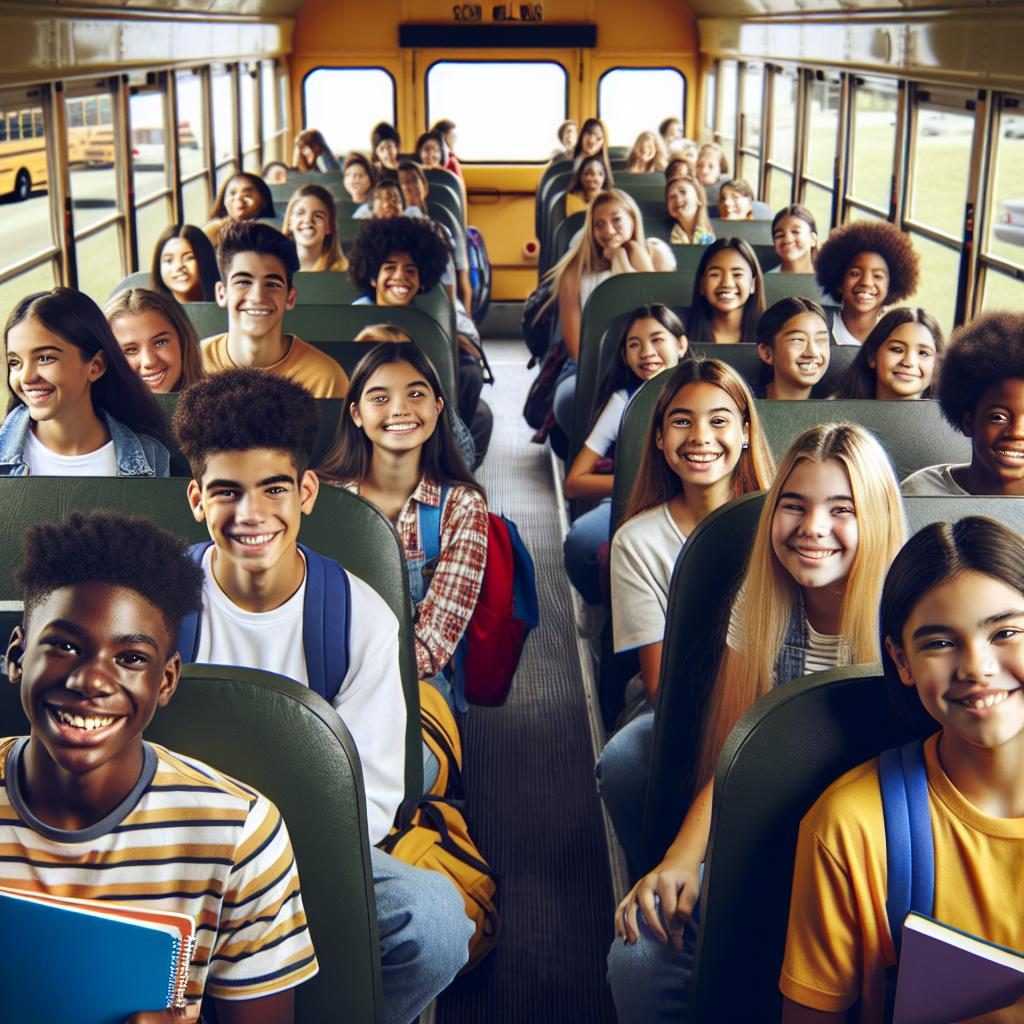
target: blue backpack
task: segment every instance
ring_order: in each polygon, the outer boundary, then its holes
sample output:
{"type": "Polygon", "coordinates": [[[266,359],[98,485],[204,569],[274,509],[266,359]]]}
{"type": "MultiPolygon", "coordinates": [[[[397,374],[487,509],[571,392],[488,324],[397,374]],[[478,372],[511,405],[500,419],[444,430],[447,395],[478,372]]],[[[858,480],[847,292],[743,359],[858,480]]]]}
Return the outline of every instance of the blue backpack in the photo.
{"type": "MultiPolygon", "coordinates": [[[[333,702],[349,670],[349,638],[351,623],[351,585],[348,575],[338,563],[302,545],[298,545],[306,560],[306,573],[303,615],[303,641],[309,687],[329,702],[333,702]]],[[[200,641],[201,613],[190,613],[183,620],[178,639],[178,649],[186,663],[196,661],[200,641]]],[[[207,541],[190,546],[188,554],[201,567],[206,552],[213,542],[207,541]]],[[[282,642],[290,642],[288,638],[282,638],[282,642]]]]}
{"type": "Polygon", "coordinates": [[[886,994],[885,1021],[891,1021],[893,1016],[903,922],[911,911],[932,917],[934,908],[934,844],[929,810],[928,787],[922,740],[914,740],[901,747],[884,751],[879,758],[879,773],[886,838],[887,882],[886,912],[898,962],[886,971],[886,994]]]}

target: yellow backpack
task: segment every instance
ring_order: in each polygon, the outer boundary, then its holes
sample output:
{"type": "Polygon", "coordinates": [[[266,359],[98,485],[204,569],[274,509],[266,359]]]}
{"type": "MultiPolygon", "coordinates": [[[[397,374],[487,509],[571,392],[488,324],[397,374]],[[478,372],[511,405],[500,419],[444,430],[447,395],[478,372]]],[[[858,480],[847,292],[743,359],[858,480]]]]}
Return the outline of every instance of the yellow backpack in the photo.
{"type": "Polygon", "coordinates": [[[476,927],[469,943],[469,960],[462,973],[470,971],[488,954],[497,942],[501,927],[495,899],[497,885],[494,873],[483,857],[470,835],[464,813],[461,742],[453,715],[437,688],[420,681],[421,722],[424,741],[437,757],[440,765],[437,779],[429,792],[419,799],[403,801],[396,816],[396,824],[380,845],[381,849],[408,864],[442,873],[452,881],[463,896],[467,915],[476,927]]]}

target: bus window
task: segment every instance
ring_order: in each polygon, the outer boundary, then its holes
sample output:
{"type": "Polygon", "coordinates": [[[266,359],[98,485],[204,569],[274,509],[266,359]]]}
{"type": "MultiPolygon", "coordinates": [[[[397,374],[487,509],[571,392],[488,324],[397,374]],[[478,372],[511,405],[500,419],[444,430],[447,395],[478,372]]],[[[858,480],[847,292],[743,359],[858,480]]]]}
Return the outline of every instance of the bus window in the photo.
{"type": "Polygon", "coordinates": [[[277,71],[275,62],[271,60],[263,60],[260,65],[263,145],[263,161],[277,160],[290,161],[290,152],[286,153],[284,145],[284,129],[283,108],[278,104],[277,71]]]}
{"type": "Polygon", "coordinates": [[[550,159],[558,126],[567,116],[567,74],[561,65],[551,61],[439,61],[430,66],[426,74],[427,124],[446,117],[456,123],[459,139],[456,153],[461,161],[542,162],[550,159]]]}
{"type": "Polygon", "coordinates": [[[130,137],[130,148],[135,196],[134,212],[138,259],[141,267],[147,267],[157,239],[172,218],[167,169],[167,152],[165,143],[166,99],[162,91],[135,92],[129,97],[130,137]]]}
{"type": "Polygon", "coordinates": [[[704,129],[703,136],[712,137],[715,130],[716,122],[717,89],[718,77],[717,64],[711,66],[704,79],[705,88],[704,99],[704,129]]]}
{"type": "Polygon", "coordinates": [[[738,83],[738,65],[736,61],[721,61],[719,68],[719,93],[718,122],[716,126],[715,140],[721,146],[729,164],[729,172],[730,176],[736,173],[736,154],[735,150],[737,129],[738,83]]]}
{"type": "Polygon", "coordinates": [[[761,134],[761,122],[764,91],[764,70],[762,64],[746,63],[742,65],[741,86],[741,110],[739,148],[739,162],[736,175],[748,182],[757,195],[759,191],[760,161],[762,145],[761,134]]]}
{"type": "Polygon", "coordinates": [[[1024,162],[1024,100],[1005,96],[999,98],[999,109],[993,141],[995,151],[991,190],[991,202],[982,261],[984,269],[983,305],[985,309],[1024,309],[1024,190],[1020,170],[1024,162]]]}
{"type": "MultiPolygon", "coordinates": [[[[334,153],[341,155],[353,150],[368,153],[372,129],[379,122],[396,123],[395,81],[387,70],[373,67],[349,68],[318,68],[308,74],[303,81],[303,127],[320,129],[334,153]],[[358,102],[351,101],[358,96],[358,102]]],[[[407,140],[404,148],[411,151],[414,140],[407,140]]],[[[290,147],[283,159],[291,161],[290,147]]]]}
{"type": "Polygon", "coordinates": [[[212,199],[210,195],[207,175],[206,144],[203,111],[203,77],[201,72],[177,71],[176,78],[179,154],[183,204],[183,218],[185,222],[200,226],[207,222],[212,199]]]}
{"type": "Polygon", "coordinates": [[[769,142],[770,150],[766,157],[768,178],[767,185],[767,199],[773,209],[779,209],[791,203],[795,162],[796,122],[796,108],[799,77],[795,68],[772,67],[770,71],[772,86],[772,105],[769,124],[769,142]]]}
{"type": "Polygon", "coordinates": [[[895,149],[897,110],[897,83],[891,80],[857,79],[855,85],[850,147],[850,177],[847,197],[848,201],[862,204],[872,211],[889,216],[895,149]]]}
{"type": "Polygon", "coordinates": [[[805,164],[802,170],[802,202],[813,212],[819,231],[819,237],[823,239],[831,226],[834,185],[834,169],[837,146],[841,89],[838,76],[821,74],[808,82],[808,93],[806,103],[806,149],[805,164]]]}
{"type": "Polygon", "coordinates": [[[241,145],[243,160],[243,169],[258,174],[261,168],[260,144],[257,122],[257,86],[256,69],[250,70],[246,65],[239,68],[241,145]]]}
{"type": "Polygon", "coordinates": [[[214,156],[217,188],[238,170],[236,154],[236,113],[235,92],[232,67],[218,66],[213,69],[211,81],[213,97],[213,126],[214,156]]]}
{"type": "Polygon", "coordinates": [[[676,117],[685,123],[685,79],[679,71],[673,68],[614,68],[601,75],[598,91],[598,115],[608,128],[613,144],[630,146],[643,130],[656,130],[661,121],[668,117],[676,117]]]}

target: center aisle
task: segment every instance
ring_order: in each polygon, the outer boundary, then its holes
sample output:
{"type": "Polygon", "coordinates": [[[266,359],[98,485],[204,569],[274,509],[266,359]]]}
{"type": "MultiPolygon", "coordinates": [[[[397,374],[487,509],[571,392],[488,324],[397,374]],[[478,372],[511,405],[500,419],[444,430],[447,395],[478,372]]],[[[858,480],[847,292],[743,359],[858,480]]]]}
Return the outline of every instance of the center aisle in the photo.
{"type": "Polygon", "coordinates": [[[524,367],[528,356],[522,342],[487,342],[487,352],[498,383],[482,392],[494,413],[494,437],[478,477],[487,490],[490,509],[514,519],[536,563],[541,623],[529,638],[506,706],[494,709],[472,708],[466,723],[465,773],[471,833],[499,876],[499,904],[504,930],[496,949],[478,969],[456,982],[437,1003],[438,1024],[606,1024],[616,1020],[604,978],[606,953],[612,937],[613,900],[600,808],[593,777],[593,757],[575,637],[569,587],[562,565],[559,521],[546,446],[533,445],[521,411],[533,373],[524,367]]]}

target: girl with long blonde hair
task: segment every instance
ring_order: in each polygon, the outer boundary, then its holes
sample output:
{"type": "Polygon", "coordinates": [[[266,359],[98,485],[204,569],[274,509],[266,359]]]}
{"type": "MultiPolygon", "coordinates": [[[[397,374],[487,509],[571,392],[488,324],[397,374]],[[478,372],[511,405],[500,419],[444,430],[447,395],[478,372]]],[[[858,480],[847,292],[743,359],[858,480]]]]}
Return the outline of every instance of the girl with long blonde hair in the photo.
{"type": "Polygon", "coordinates": [[[563,342],[571,361],[556,392],[554,403],[555,419],[568,435],[572,414],[571,410],[575,394],[575,373],[579,355],[582,310],[595,288],[606,279],[620,273],[674,270],[676,263],[670,247],[656,239],[646,240],[641,214],[634,199],[620,189],[598,192],[587,211],[584,226],[577,242],[545,277],[552,282],[551,297],[540,312],[557,301],[563,342]]]}
{"type": "Polygon", "coordinates": [[[328,190],[316,184],[306,184],[299,187],[290,198],[285,213],[283,227],[284,234],[295,243],[301,271],[327,271],[344,272],[348,270],[348,262],[341,250],[339,242],[336,204],[332,195],[328,190]]]}
{"type": "Polygon", "coordinates": [[[634,877],[637,872],[643,811],[670,584],[674,566],[685,540],[707,515],[736,497],[771,485],[775,465],[759,421],[751,393],[737,372],[720,360],[683,359],[666,384],[655,407],[646,444],[625,517],[611,544],[611,583],[614,649],[618,653],[636,650],[641,673],[626,691],[634,717],[609,740],[596,768],[601,793],[634,877]]]}
{"type": "Polygon", "coordinates": [[[627,171],[631,173],[647,173],[660,172],[664,170],[668,161],[668,153],[664,142],[661,137],[652,131],[647,130],[640,133],[637,137],[627,157],[627,171]]]}
{"type": "Polygon", "coordinates": [[[879,657],[878,603],[886,571],[906,537],[900,491],[888,458],[879,441],[859,426],[843,423],[814,427],[797,438],[782,460],[764,504],[744,578],[731,611],[727,643],[704,725],[698,764],[698,792],[675,839],[658,866],[638,882],[620,904],[615,914],[617,941],[609,958],[609,977],[621,1022],[679,1020],[685,1000],[695,935],[691,920],[710,831],[713,772],[728,734],[752,703],[775,686],[806,674],[844,664],[877,662],[879,657]],[[671,944],[676,954],[657,955],[656,943],[671,944]]]}

